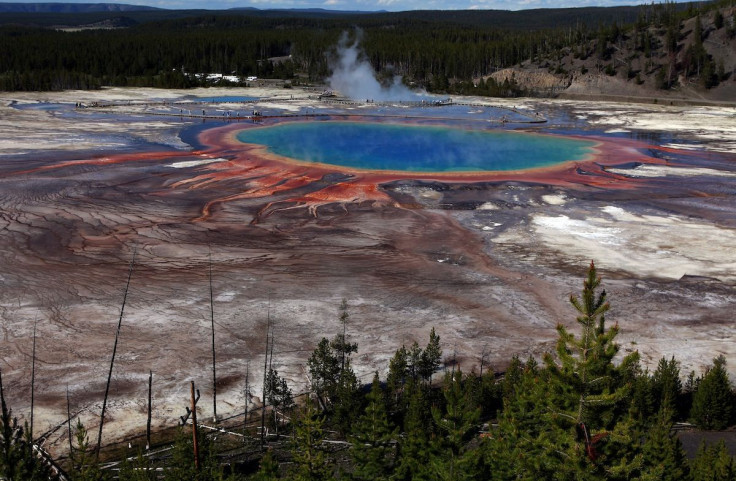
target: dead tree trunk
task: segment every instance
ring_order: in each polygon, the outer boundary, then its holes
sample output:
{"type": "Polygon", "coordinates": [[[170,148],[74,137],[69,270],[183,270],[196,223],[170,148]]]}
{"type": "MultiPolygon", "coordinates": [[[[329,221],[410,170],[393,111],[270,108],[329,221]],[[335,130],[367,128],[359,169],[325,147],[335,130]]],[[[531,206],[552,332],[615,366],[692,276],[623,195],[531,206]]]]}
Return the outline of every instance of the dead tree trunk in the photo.
{"type": "Polygon", "coordinates": [[[213,405],[214,421],[216,425],[218,421],[217,410],[216,411],[217,394],[216,362],[215,339],[214,310],[212,279],[212,265],[211,254],[210,252],[209,263],[209,278],[210,300],[212,345],[212,362],[213,384],[213,405]]]}
{"type": "MultiPolygon", "coordinates": [[[[269,357],[269,364],[268,371],[270,376],[272,370],[273,353],[274,343],[275,345],[274,339],[274,335],[272,331],[271,340],[270,350],[269,357]]],[[[278,429],[277,410],[275,404],[272,408],[273,414],[274,425],[275,433],[278,440],[278,429]]],[[[275,386],[270,386],[271,390],[275,386]]]]}
{"type": "Polygon", "coordinates": [[[147,415],[146,438],[146,450],[149,450],[151,445],[151,430],[152,408],[152,371],[149,370],[148,391],[148,406],[147,415]]]}
{"type": "Polygon", "coordinates": [[[33,440],[34,424],[34,406],[35,384],[35,374],[36,352],[36,329],[37,321],[34,321],[33,334],[32,361],[31,389],[31,403],[30,422],[29,431],[30,439],[33,440]]]}
{"type": "Polygon", "coordinates": [[[196,407],[197,399],[195,396],[195,386],[194,381],[191,381],[191,405],[192,421],[193,425],[192,429],[193,439],[193,452],[195,464],[195,470],[199,472],[199,455],[198,444],[197,421],[197,416],[196,407]]]}
{"type": "Polygon", "coordinates": [[[270,327],[270,299],[269,301],[267,319],[266,346],[264,356],[264,368],[263,381],[262,394],[261,433],[261,447],[265,446],[265,426],[266,404],[266,387],[268,363],[270,327]]]}
{"type": "Polygon", "coordinates": [[[97,443],[95,451],[96,458],[99,459],[99,457],[106,407],[114,364],[120,331],[131,278],[132,276],[137,250],[134,250],[132,259],[130,263],[128,276],[127,280],[117,328],[115,338],[111,359],[107,380],[100,420],[97,443]]]}
{"type": "Polygon", "coordinates": [[[73,449],[72,439],[71,420],[70,403],[68,386],[67,384],[66,390],[67,412],[67,425],[69,449],[69,454],[70,460],[73,453],[72,449],[73,449]]]}
{"type": "Polygon", "coordinates": [[[243,428],[244,441],[247,434],[247,430],[249,418],[249,408],[250,396],[249,371],[250,362],[248,362],[246,368],[245,386],[244,395],[244,430],[243,428]]]}

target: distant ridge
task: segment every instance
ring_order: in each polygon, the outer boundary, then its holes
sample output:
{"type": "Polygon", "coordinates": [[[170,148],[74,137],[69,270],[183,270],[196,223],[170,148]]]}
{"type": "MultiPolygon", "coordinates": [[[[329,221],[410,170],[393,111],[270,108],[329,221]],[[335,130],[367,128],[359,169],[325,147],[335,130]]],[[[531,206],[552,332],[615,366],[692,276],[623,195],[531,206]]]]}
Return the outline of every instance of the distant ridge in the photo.
{"type": "Polygon", "coordinates": [[[365,14],[388,13],[386,10],[365,11],[359,10],[333,10],[321,8],[288,8],[260,9],[253,7],[236,7],[227,10],[232,11],[251,11],[249,12],[258,11],[277,12],[300,13],[316,14],[337,15],[354,15],[365,14]]]}
{"type": "Polygon", "coordinates": [[[102,12],[119,12],[142,11],[163,10],[158,8],[148,6],[124,4],[110,3],[0,3],[0,13],[79,13],[102,12]]]}

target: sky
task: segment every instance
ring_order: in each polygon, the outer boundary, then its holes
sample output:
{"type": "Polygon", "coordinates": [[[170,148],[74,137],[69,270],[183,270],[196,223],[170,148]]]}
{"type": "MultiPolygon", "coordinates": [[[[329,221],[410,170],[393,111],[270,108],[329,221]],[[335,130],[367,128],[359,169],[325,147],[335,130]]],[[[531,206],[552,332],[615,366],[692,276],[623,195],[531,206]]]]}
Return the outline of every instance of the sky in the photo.
{"type": "MultiPolygon", "coordinates": [[[[559,8],[593,6],[618,6],[651,3],[651,0],[54,0],[58,2],[81,3],[122,3],[143,5],[171,9],[223,9],[247,7],[253,7],[261,9],[282,8],[321,8],[330,10],[389,11],[401,11],[423,9],[449,10],[484,9],[517,10],[540,8],[559,8]]],[[[38,3],[50,0],[10,0],[25,3],[38,3]]]]}

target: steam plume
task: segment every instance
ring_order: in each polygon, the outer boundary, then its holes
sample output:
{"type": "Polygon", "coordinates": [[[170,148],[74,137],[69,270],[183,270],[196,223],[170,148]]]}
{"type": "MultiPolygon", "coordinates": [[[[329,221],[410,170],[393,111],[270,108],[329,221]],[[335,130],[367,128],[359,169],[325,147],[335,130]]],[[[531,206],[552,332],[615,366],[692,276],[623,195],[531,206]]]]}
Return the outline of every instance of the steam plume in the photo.
{"type": "Polygon", "coordinates": [[[415,100],[421,93],[413,91],[401,83],[401,76],[395,76],[389,85],[382,85],[376,78],[375,71],[369,62],[365,59],[362,51],[359,46],[361,31],[357,29],[355,41],[350,42],[348,32],[343,32],[337,46],[335,58],[330,63],[332,74],[328,79],[330,88],[339,92],[345,96],[355,99],[368,99],[380,101],[415,100]]]}

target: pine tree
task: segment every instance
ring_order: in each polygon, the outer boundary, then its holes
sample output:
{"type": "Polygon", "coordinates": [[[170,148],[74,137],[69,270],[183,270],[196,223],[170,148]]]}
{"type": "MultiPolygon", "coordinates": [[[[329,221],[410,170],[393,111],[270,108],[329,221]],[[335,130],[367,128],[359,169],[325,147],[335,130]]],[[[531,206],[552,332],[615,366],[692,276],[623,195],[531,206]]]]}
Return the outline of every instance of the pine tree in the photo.
{"type": "Polygon", "coordinates": [[[393,478],[397,480],[408,481],[434,481],[436,478],[427,465],[426,460],[430,458],[433,449],[429,443],[430,433],[426,420],[426,416],[429,409],[423,389],[420,384],[413,381],[408,381],[406,389],[408,404],[404,428],[404,433],[399,442],[399,462],[393,478]]]}
{"type": "Polygon", "coordinates": [[[693,396],[693,402],[690,415],[694,423],[704,429],[713,429],[717,430],[724,429],[731,425],[733,417],[733,394],[726,369],[725,356],[721,355],[713,360],[713,365],[705,374],[699,384],[693,396]]]}
{"type": "Polygon", "coordinates": [[[341,376],[333,397],[332,408],[332,420],[342,435],[350,433],[356,412],[360,412],[361,404],[359,396],[359,385],[358,380],[352,368],[350,359],[347,359],[345,369],[341,376]]]}
{"type": "Polygon", "coordinates": [[[19,426],[17,418],[13,417],[12,411],[6,404],[2,382],[2,376],[0,372],[0,437],[0,477],[4,477],[9,480],[15,480],[32,481],[49,479],[49,470],[36,457],[33,451],[33,444],[27,424],[23,427],[19,426]]]}
{"type": "Polygon", "coordinates": [[[532,358],[525,364],[523,375],[519,378],[520,363],[514,368],[516,380],[509,382],[504,399],[504,409],[499,420],[499,426],[488,445],[488,457],[495,474],[526,479],[595,479],[601,477],[616,479],[629,479],[635,474],[640,461],[632,447],[636,445],[636,425],[628,414],[628,395],[637,355],[624,357],[620,367],[615,367],[612,361],[619,349],[614,340],[619,328],[606,329],[605,314],[609,309],[605,291],[596,294],[601,281],[592,262],[585,280],[581,297],[571,296],[569,300],[578,313],[577,322],[581,330],[579,338],[572,334],[563,326],[558,326],[557,356],[545,355],[545,369],[539,369],[532,358]]]}
{"type": "Polygon", "coordinates": [[[519,383],[522,377],[524,370],[523,362],[519,359],[518,355],[514,355],[504,375],[501,385],[502,396],[504,400],[511,399],[515,394],[519,383]]]}
{"type": "Polygon", "coordinates": [[[489,369],[484,372],[482,376],[478,377],[478,392],[476,396],[475,402],[481,409],[481,419],[487,419],[496,418],[497,412],[502,406],[501,389],[500,384],[496,382],[496,376],[493,370],[489,369]]]}
{"type": "Polygon", "coordinates": [[[169,481],[220,481],[223,477],[222,469],[216,455],[215,446],[212,439],[205,434],[202,430],[198,430],[197,440],[199,456],[199,470],[195,465],[192,434],[190,430],[180,426],[177,431],[167,468],[164,473],[164,480],[169,481]]]}
{"type": "Polygon", "coordinates": [[[323,404],[327,404],[330,398],[334,397],[340,374],[340,362],[336,355],[327,338],[322,338],[310,357],[307,363],[310,375],[310,382],[315,393],[321,400],[323,404]]]}
{"type": "Polygon", "coordinates": [[[396,449],[394,444],[399,431],[391,425],[388,418],[377,372],[373,379],[371,390],[367,397],[368,405],[363,414],[355,424],[352,439],[353,448],[351,452],[355,468],[353,474],[353,479],[360,480],[387,480],[392,474],[394,467],[396,449]]]}
{"type": "Polygon", "coordinates": [[[318,415],[317,411],[312,402],[311,397],[307,396],[305,404],[294,427],[294,435],[292,447],[292,452],[294,464],[290,474],[290,479],[297,481],[325,481],[333,479],[332,473],[333,469],[329,464],[322,446],[324,438],[323,426],[324,418],[318,415]]]}
{"type": "Polygon", "coordinates": [[[614,340],[618,332],[618,325],[606,330],[605,314],[610,308],[605,290],[598,294],[596,290],[602,282],[592,261],[584,283],[581,297],[570,296],[570,302],[578,313],[577,322],[581,329],[581,336],[577,338],[562,325],[558,326],[557,359],[546,356],[545,363],[550,374],[550,419],[557,428],[567,431],[567,436],[558,436],[559,451],[563,453],[561,468],[569,469],[569,475],[576,475],[605,472],[607,465],[617,464],[616,471],[626,470],[625,466],[619,466],[621,459],[609,459],[631,435],[626,419],[617,405],[624,402],[630,390],[630,386],[617,383],[622,376],[612,361],[619,349],[614,340]],[[617,423],[622,423],[621,428],[617,432],[617,423]],[[611,450],[606,449],[607,444],[611,444],[611,450]]]}
{"type": "MultiPolygon", "coordinates": [[[[195,481],[197,474],[195,467],[192,440],[192,436],[189,430],[180,426],[177,430],[176,434],[170,462],[168,467],[163,474],[166,481],[188,480],[195,481]]],[[[199,442],[201,435],[198,439],[198,446],[200,446],[199,442]]]]}
{"type": "Polygon", "coordinates": [[[434,473],[438,479],[445,481],[455,481],[476,479],[473,463],[474,459],[473,452],[468,450],[467,445],[471,436],[477,432],[480,410],[478,406],[473,404],[468,393],[464,388],[462,371],[458,369],[453,373],[447,373],[443,390],[445,401],[445,407],[444,412],[436,406],[431,407],[432,417],[440,435],[435,437],[433,455],[430,461],[434,473]]]}
{"type": "Polygon", "coordinates": [[[539,370],[535,364],[524,365],[516,356],[506,375],[511,371],[513,379],[503,379],[506,393],[503,400],[503,410],[499,413],[498,428],[493,430],[491,437],[485,444],[486,463],[490,466],[495,479],[552,479],[557,471],[557,462],[545,454],[545,447],[549,447],[550,426],[546,421],[547,412],[547,386],[546,373],[539,370]]]}
{"type": "Polygon", "coordinates": [[[683,386],[683,390],[681,395],[681,399],[682,409],[683,414],[688,414],[684,417],[688,418],[690,411],[691,413],[693,398],[695,393],[700,382],[700,377],[697,377],[694,371],[691,370],[683,386]]]}
{"type": "Polygon", "coordinates": [[[342,328],[342,332],[337,334],[330,343],[330,347],[334,350],[336,356],[340,362],[340,376],[345,371],[346,364],[349,360],[351,354],[357,352],[358,348],[357,343],[350,343],[347,339],[347,325],[350,317],[347,308],[347,303],[346,299],[343,299],[340,308],[340,313],[339,320],[342,328]]]}
{"type": "Polygon", "coordinates": [[[720,10],[716,10],[715,14],[714,15],[714,26],[717,30],[722,28],[724,24],[724,17],[720,10]]]}
{"type": "Polygon", "coordinates": [[[71,477],[73,481],[99,481],[107,478],[106,474],[101,471],[97,458],[94,451],[94,447],[90,446],[88,437],[88,433],[85,427],[80,420],[77,420],[75,435],[76,446],[73,446],[71,457],[73,468],[73,473],[71,477]]]}
{"type": "Polygon", "coordinates": [[[420,379],[421,364],[422,356],[422,350],[419,346],[417,342],[415,341],[408,350],[407,355],[407,374],[410,379],[415,382],[420,379]]]}
{"type": "Polygon", "coordinates": [[[675,412],[665,403],[660,409],[643,445],[642,452],[642,472],[641,477],[642,481],[656,480],[667,481],[682,481],[689,478],[688,464],[680,441],[672,431],[672,418],[675,412]]]}
{"type": "Polygon", "coordinates": [[[724,441],[708,446],[704,440],[699,447],[695,457],[690,463],[690,469],[692,481],[733,481],[736,477],[736,471],[733,459],[726,449],[724,441]]]}
{"type": "Polygon", "coordinates": [[[158,478],[155,468],[150,458],[143,455],[142,451],[139,451],[135,460],[130,461],[127,457],[121,462],[118,478],[121,481],[156,481],[158,478]]]}
{"type": "Polygon", "coordinates": [[[673,356],[669,362],[663,357],[659,362],[657,368],[652,376],[652,393],[656,401],[656,409],[665,408],[665,412],[670,412],[673,416],[677,416],[680,406],[679,400],[682,389],[682,383],[680,379],[680,371],[679,364],[673,356]]]}
{"type": "Polygon", "coordinates": [[[641,424],[648,424],[648,420],[652,418],[656,412],[655,407],[656,403],[652,379],[647,369],[642,372],[640,367],[637,363],[637,371],[632,378],[628,382],[631,387],[629,410],[631,415],[641,424]]]}
{"type": "Polygon", "coordinates": [[[407,360],[408,352],[403,344],[395,353],[389,363],[389,370],[387,378],[387,395],[386,397],[388,414],[393,417],[396,422],[401,423],[403,419],[404,412],[406,407],[404,392],[407,379],[407,360]]]}
{"type": "Polygon", "coordinates": [[[419,365],[419,374],[421,378],[428,382],[431,381],[431,377],[439,368],[441,364],[442,352],[440,345],[440,338],[436,333],[434,327],[433,327],[430,333],[430,338],[427,346],[421,354],[419,365]]]}
{"type": "Polygon", "coordinates": [[[273,409],[273,413],[274,427],[277,433],[281,422],[278,417],[280,411],[283,418],[284,413],[290,411],[294,405],[292,392],[284,378],[280,377],[278,373],[275,369],[269,368],[266,380],[266,398],[267,402],[273,409]]]}
{"type": "Polygon", "coordinates": [[[279,465],[273,455],[271,450],[269,449],[261,459],[258,471],[253,479],[255,481],[274,481],[280,479],[279,474],[279,465]]]}

